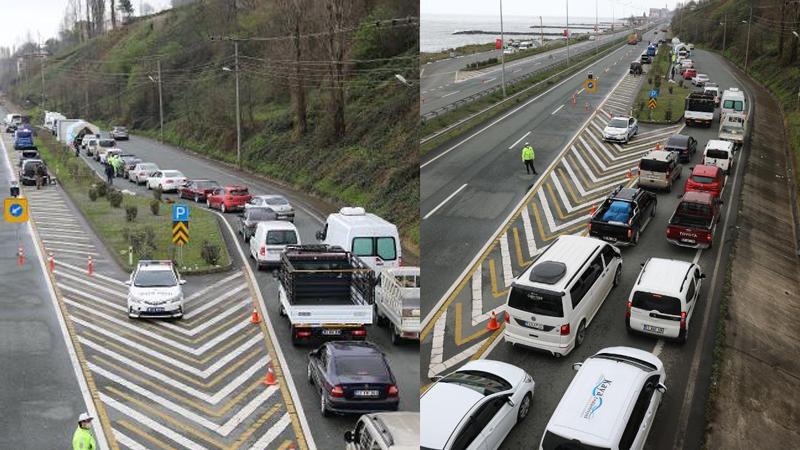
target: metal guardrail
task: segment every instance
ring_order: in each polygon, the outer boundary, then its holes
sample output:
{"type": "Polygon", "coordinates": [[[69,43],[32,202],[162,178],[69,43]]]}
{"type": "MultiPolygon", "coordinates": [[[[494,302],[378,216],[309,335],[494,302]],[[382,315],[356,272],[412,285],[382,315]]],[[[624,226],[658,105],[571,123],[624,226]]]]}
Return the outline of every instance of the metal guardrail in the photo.
{"type": "MultiPolygon", "coordinates": [[[[451,111],[476,100],[501,90],[503,85],[496,85],[456,101],[433,110],[421,115],[421,121],[424,122],[440,115],[443,113],[451,111]]],[[[566,65],[567,61],[563,60],[548,65],[526,74],[506,81],[507,86],[513,85],[524,80],[530,79],[534,76],[559,66],[566,65]]],[[[625,41],[625,37],[604,45],[611,47],[625,41]]],[[[594,49],[579,53],[573,57],[583,57],[590,53],[595,53],[594,49]]],[[[567,67],[569,68],[574,67],[575,65],[567,67]]],[[[424,144],[425,139],[421,140],[424,144]]],[[[607,51],[608,48],[602,51],[607,51]]]]}
{"type": "MultiPolygon", "coordinates": [[[[537,87],[550,81],[577,67],[582,66],[586,67],[596,61],[592,61],[587,64],[579,63],[568,66],[563,70],[548,77],[482,110],[468,116],[420,140],[420,143],[423,144],[475,118],[494,108],[523,94],[529,90],[537,87]]],[[[455,109],[459,106],[463,105],[502,89],[502,86],[495,86],[471,96],[437,109],[428,113],[430,114],[448,107],[447,111],[455,109]]],[[[512,84],[529,78],[543,71],[548,70],[561,65],[565,65],[566,61],[551,64],[538,70],[511,80],[506,84],[512,84]]],[[[625,37],[609,44],[605,44],[606,48],[596,55],[604,55],[615,50],[618,44],[625,41],[625,37]]],[[[424,122],[432,117],[426,118],[424,114],[420,119],[424,122]]],[[[590,52],[582,52],[578,56],[584,55],[590,52]]],[[[440,114],[446,111],[440,111],[436,115],[440,114]]]]}

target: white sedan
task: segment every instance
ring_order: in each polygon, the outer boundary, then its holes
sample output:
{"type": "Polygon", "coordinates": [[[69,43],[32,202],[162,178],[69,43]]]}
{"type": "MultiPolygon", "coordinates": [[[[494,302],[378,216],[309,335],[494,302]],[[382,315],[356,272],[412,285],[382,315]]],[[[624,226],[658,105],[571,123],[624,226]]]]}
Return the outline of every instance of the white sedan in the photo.
{"type": "Polygon", "coordinates": [[[638,120],[632,117],[613,117],[602,131],[603,139],[606,141],[610,141],[619,142],[627,144],[632,137],[638,133],[638,120]]]}
{"type": "Polygon", "coordinates": [[[138,185],[146,182],[149,177],[160,169],[158,167],[155,163],[138,163],[129,173],[129,181],[134,182],[138,185]]]}
{"type": "Polygon", "coordinates": [[[294,209],[287,199],[281,195],[255,195],[245,205],[245,210],[252,208],[269,208],[275,212],[278,220],[287,220],[292,222],[294,221],[295,213],[294,209]]]}
{"type": "Polygon", "coordinates": [[[157,171],[147,178],[146,184],[148,189],[156,189],[160,188],[163,192],[176,191],[187,182],[187,178],[179,171],[175,170],[160,170],[157,171]]]}
{"type": "Polygon", "coordinates": [[[706,82],[710,80],[709,76],[707,74],[699,73],[693,78],[692,79],[692,84],[699,87],[704,86],[706,82]]]}
{"type": "Polygon", "coordinates": [[[534,390],[534,382],[531,376],[520,368],[500,361],[478,360],[466,364],[454,372],[440,379],[421,395],[421,422],[420,447],[433,450],[446,450],[460,448],[471,450],[482,449],[493,450],[499,448],[512,428],[529,414],[534,390]]]}

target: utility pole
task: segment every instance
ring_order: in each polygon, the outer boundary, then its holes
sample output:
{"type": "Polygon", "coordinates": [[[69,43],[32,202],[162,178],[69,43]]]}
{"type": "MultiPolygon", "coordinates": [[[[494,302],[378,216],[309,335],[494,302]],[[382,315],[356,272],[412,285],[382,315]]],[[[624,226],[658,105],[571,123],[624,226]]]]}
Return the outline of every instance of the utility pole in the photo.
{"type": "Polygon", "coordinates": [[[724,58],[726,46],[726,31],[727,17],[727,13],[725,13],[724,16],[724,20],[722,24],[723,26],[723,39],[722,54],[724,58]]]}
{"type": "Polygon", "coordinates": [[[599,25],[598,6],[598,0],[596,0],[596,14],[595,33],[596,53],[597,55],[599,51],[599,30],[598,23],[599,25]]]}
{"type": "Polygon", "coordinates": [[[235,79],[236,101],[236,115],[237,137],[237,165],[240,170],[241,168],[241,127],[240,106],[239,83],[239,64],[238,41],[234,40],[235,56],[235,79]]]}
{"type": "Polygon", "coordinates": [[[540,46],[543,47],[544,47],[543,27],[543,23],[542,16],[538,16],[540,17],[540,46]]]}
{"type": "Polygon", "coordinates": [[[43,53],[42,55],[42,59],[40,71],[41,71],[41,106],[44,111],[45,109],[45,98],[46,100],[45,93],[45,57],[43,53]]]}
{"type": "Polygon", "coordinates": [[[163,143],[164,141],[164,131],[163,108],[162,81],[162,75],[160,59],[157,60],[158,82],[159,104],[160,128],[160,142],[163,143]]]}
{"type": "Polygon", "coordinates": [[[502,8],[502,0],[499,1],[500,7],[500,14],[501,36],[501,75],[502,91],[503,97],[506,97],[505,70],[505,64],[504,59],[505,49],[506,45],[504,39],[503,19],[502,8]]]}
{"type": "Polygon", "coordinates": [[[567,65],[569,65],[570,56],[569,47],[569,25],[568,0],[566,0],[566,37],[567,59],[567,65]]]}
{"type": "Polygon", "coordinates": [[[748,64],[749,50],[750,34],[752,19],[752,5],[751,3],[749,18],[747,22],[748,26],[746,46],[745,61],[744,70],[745,74],[747,74],[748,64]]]}

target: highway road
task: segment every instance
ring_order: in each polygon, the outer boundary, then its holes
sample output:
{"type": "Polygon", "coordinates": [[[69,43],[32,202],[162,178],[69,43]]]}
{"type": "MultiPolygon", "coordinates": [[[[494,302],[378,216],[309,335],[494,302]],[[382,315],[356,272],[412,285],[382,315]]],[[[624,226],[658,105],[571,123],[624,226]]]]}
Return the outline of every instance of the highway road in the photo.
{"type": "MultiPolygon", "coordinates": [[[[447,59],[423,65],[421,69],[421,114],[427,113],[498,85],[502,83],[501,66],[494,66],[479,70],[467,71],[462,70],[470,63],[500,56],[499,49],[487,52],[447,59]]],[[[544,67],[567,59],[567,49],[564,47],[507,63],[505,75],[508,80],[541,70],[544,67]]],[[[600,35],[599,41],[583,41],[569,47],[569,54],[573,56],[630,34],[630,28],[611,34],[600,35]]]]}
{"type": "MultiPolygon", "coordinates": [[[[251,194],[284,193],[296,207],[295,223],[300,233],[302,242],[314,243],[316,231],[322,228],[325,216],[291,194],[270,184],[217,163],[143,137],[131,136],[130,141],[120,141],[117,145],[127,153],[132,153],[146,161],[153,162],[163,169],[175,168],[190,178],[211,178],[222,184],[243,183],[249,187],[251,194]]],[[[278,315],[277,284],[271,273],[266,271],[258,272],[251,260],[247,260],[256,274],[256,279],[267,306],[269,316],[285,356],[308,421],[313,424],[311,428],[314,439],[321,448],[325,448],[325,443],[342,442],[344,431],[353,426],[358,416],[345,416],[322,418],[319,411],[319,393],[313,390],[305,380],[306,374],[307,355],[314,347],[295,347],[291,345],[288,323],[278,315]]],[[[399,409],[418,411],[419,368],[418,347],[412,343],[396,346],[391,343],[389,333],[384,329],[374,326],[368,330],[368,340],[376,344],[387,353],[390,365],[398,380],[401,401],[399,409]]],[[[144,186],[137,186],[119,177],[115,182],[118,187],[131,190],[143,195],[151,195],[144,186]]],[[[233,226],[237,223],[237,215],[229,212],[224,218],[233,226]]],[[[100,164],[82,155],[95,170],[101,170],[100,164]]],[[[242,246],[247,256],[250,249],[238,237],[234,243],[242,246]]],[[[173,194],[164,194],[165,197],[177,197],[173,194]]]]}
{"type": "MultiPolygon", "coordinates": [[[[426,306],[439,301],[425,330],[421,347],[423,384],[432,375],[446,373],[469,359],[484,358],[506,361],[528,370],[538,385],[532,415],[510,432],[503,448],[528,448],[542,436],[544,428],[573,375],[572,363],[582,361],[603,347],[625,345],[653,352],[665,362],[668,389],[646,446],[651,449],[700,448],[704,430],[704,413],[714,333],[722,284],[728,267],[730,241],[735,226],[742,171],[750,149],[746,147],[738,153],[738,165],[726,182],[722,221],[716,229],[714,249],[699,251],[677,247],[666,242],[664,231],[691,166],[700,162],[703,145],[716,135],[717,121],[711,129],[683,128],[683,123],[671,126],[641,126],[639,135],[626,146],[608,145],[598,139],[600,129],[610,116],[608,108],[624,108],[625,95],[634,85],[630,77],[612,66],[605,79],[619,87],[594,115],[570,113],[569,106],[557,110],[577,83],[562,91],[557,88],[534,103],[498,121],[477,136],[428,161],[422,172],[422,215],[434,213],[423,221],[423,271],[426,275],[426,306]],[[628,168],[634,168],[641,155],[676,132],[693,135],[698,141],[698,153],[685,168],[676,194],[659,193],[655,225],[646,229],[638,246],[623,249],[624,266],[622,284],[612,291],[589,328],[583,345],[560,360],[534,351],[512,347],[502,341],[502,329],[492,333],[484,329],[491,311],[501,312],[509,284],[553,238],[561,234],[585,234],[590,207],[617,185],[636,183],[626,175],[628,168]],[[697,262],[708,276],[701,290],[698,314],[693,317],[688,344],[683,345],[625,333],[624,319],[627,297],[643,262],[652,255],[697,262]],[[525,175],[519,157],[519,141],[522,136],[540,150],[537,168],[545,175],[535,178],[525,175]],[[466,182],[467,186],[437,209],[434,208],[466,182]]],[[[697,66],[722,88],[742,85],[718,56],[698,50],[694,56],[697,66]]]]}
{"type": "MultiPolygon", "coordinates": [[[[0,419],[0,426],[4,431],[2,439],[4,448],[66,448],[70,446],[79,414],[88,410],[94,412],[86,385],[78,375],[81,370],[67,333],[59,318],[58,305],[51,293],[43,262],[37,256],[32,230],[29,224],[12,224],[4,221],[0,227],[0,282],[3,290],[0,303],[3,313],[0,320],[0,384],[4,387],[0,392],[0,405],[4,406],[0,419]],[[24,260],[20,266],[17,254],[19,247],[23,250],[24,260]]],[[[4,189],[3,198],[7,195],[10,182],[16,175],[5,155],[5,138],[0,144],[0,185],[4,189]]],[[[0,113],[6,113],[0,106],[0,113]]]]}

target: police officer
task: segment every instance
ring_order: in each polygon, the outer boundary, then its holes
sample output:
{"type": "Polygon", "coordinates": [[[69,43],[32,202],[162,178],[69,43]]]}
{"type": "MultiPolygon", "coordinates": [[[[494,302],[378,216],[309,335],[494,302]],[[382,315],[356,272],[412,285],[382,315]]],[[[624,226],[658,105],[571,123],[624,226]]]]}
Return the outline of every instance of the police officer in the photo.
{"type": "Polygon", "coordinates": [[[97,448],[96,443],[91,428],[91,423],[94,418],[85,412],[78,417],[78,426],[74,433],[72,443],[73,450],[96,450],[97,448]]]}
{"type": "Polygon", "coordinates": [[[534,164],[535,155],[533,147],[527,142],[526,143],[522,150],[522,160],[525,166],[527,175],[533,172],[533,174],[537,174],[534,164]]]}

